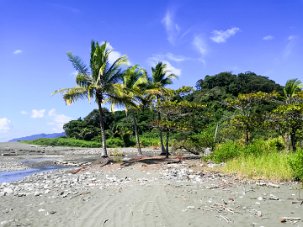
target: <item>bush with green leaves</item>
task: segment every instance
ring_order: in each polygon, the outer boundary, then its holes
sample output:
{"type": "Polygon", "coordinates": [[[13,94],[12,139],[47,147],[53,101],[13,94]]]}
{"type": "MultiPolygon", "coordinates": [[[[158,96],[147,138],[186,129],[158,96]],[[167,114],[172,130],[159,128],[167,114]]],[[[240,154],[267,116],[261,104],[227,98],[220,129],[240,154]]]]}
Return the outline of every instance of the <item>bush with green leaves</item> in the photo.
{"type": "Polygon", "coordinates": [[[243,146],[238,143],[234,141],[227,141],[227,142],[220,144],[218,144],[214,151],[207,159],[211,159],[213,161],[218,163],[227,161],[236,157],[240,156],[243,148],[243,146]]]}
{"type": "Polygon", "coordinates": [[[296,153],[289,159],[289,164],[292,170],[293,176],[295,180],[298,180],[303,182],[303,149],[298,149],[296,153]]]}
{"type": "Polygon", "coordinates": [[[112,138],[109,138],[105,141],[107,141],[107,147],[112,148],[124,147],[124,142],[123,140],[119,138],[115,138],[111,137],[112,138]]]}

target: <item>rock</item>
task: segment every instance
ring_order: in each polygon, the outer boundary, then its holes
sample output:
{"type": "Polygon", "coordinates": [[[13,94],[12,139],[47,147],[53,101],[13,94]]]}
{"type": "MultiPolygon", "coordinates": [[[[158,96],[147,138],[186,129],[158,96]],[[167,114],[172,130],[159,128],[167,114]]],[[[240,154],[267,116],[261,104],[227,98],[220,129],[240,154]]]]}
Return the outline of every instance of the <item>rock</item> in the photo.
{"type": "Polygon", "coordinates": [[[280,199],[276,196],[272,194],[270,194],[269,197],[270,200],[278,200],[280,199]]]}
{"type": "Polygon", "coordinates": [[[262,201],[263,200],[263,196],[262,198],[261,196],[257,198],[257,200],[262,201]]]}
{"type": "Polygon", "coordinates": [[[3,189],[4,195],[10,195],[14,193],[13,189],[9,188],[5,188],[3,189]]]}
{"type": "Polygon", "coordinates": [[[38,191],[37,190],[34,194],[34,196],[38,196],[42,195],[42,193],[38,191]]]}

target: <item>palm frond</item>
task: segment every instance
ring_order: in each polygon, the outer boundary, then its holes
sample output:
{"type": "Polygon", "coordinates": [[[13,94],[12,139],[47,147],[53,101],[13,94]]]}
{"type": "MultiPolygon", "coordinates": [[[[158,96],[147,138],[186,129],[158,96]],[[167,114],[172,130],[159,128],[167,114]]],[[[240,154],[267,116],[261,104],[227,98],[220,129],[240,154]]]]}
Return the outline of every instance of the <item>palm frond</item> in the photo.
{"type": "Polygon", "coordinates": [[[82,61],[80,57],[76,56],[75,56],[70,52],[68,52],[67,55],[69,59],[69,60],[72,64],[73,66],[76,70],[78,72],[81,74],[88,75],[89,73],[89,71],[87,67],[82,61]]]}
{"type": "Polygon", "coordinates": [[[63,98],[65,101],[67,105],[69,105],[76,101],[80,99],[83,99],[87,97],[87,90],[85,88],[81,87],[76,87],[67,89],[66,90],[63,94],[63,98]]]}
{"type": "Polygon", "coordinates": [[[80,86],[81,87],[87,87],[91,85],[93,83],[92,78],[84,74],[78,74],[76,77],[76,84],[80,86]]]}

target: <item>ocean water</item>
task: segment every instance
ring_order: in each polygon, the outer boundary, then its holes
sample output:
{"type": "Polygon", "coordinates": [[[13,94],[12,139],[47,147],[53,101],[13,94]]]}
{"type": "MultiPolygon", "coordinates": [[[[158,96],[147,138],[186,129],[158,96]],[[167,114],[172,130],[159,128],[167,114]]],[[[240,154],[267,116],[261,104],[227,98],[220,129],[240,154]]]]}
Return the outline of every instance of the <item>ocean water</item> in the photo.
{"type": "Polygon", "coordinates": [[[0,183],[9,183],[21,180],[28,176],[32,175],[36,173],[51,171],[59,169],[66,168],[65,166],[61,166],[51,165],[49,166],[41,166],[38,168],[32,168],[23,170],[11,171],[1,171],[0,174],[0,183]]]}

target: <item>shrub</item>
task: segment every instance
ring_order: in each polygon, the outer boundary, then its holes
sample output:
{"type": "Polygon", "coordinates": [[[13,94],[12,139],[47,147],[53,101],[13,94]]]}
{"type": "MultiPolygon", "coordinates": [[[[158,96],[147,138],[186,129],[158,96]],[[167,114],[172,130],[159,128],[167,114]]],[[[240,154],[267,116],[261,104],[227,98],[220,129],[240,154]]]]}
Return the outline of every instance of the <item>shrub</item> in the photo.
{"type": "Polygon", "coordinates": [[[301,150],[297,150],[297,152],[290,158],[289,159],[289,164],[291,168],[293,175],[294,179],[297,180],[298,180],[303,182],[303,149],[299,149],[301,150]]]}
{"type": "Polygon", "coordinates": [[[216,147],[214,151],[210,156],[209,158],[214,161],[218,163],[220,162],[224,162],[230,159],[237,157],[241,155],[242,146],[239,144],[233,141],[227,141],[226,143],[220,144],[216,147]]]}
{"type": "Polygon", "coordinates": [[[155,146],[159,146],[159,138],[154,136],[152,136],[144,135],[140,137],[140,142],[143,147],[155,146]]]}
{"type": "Polygon", "coordinates": [[[106,141],[108,147],[111,148],[124,147],[124,142],[123,140],[119,138],[115,138],[111,137],[110,139],[109,137],[106,141]]]}

